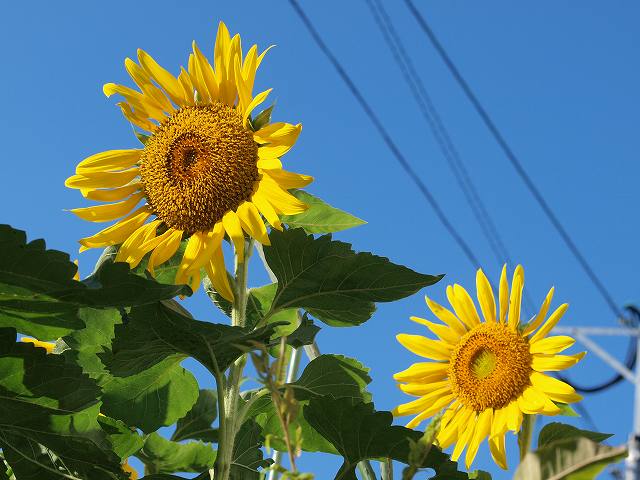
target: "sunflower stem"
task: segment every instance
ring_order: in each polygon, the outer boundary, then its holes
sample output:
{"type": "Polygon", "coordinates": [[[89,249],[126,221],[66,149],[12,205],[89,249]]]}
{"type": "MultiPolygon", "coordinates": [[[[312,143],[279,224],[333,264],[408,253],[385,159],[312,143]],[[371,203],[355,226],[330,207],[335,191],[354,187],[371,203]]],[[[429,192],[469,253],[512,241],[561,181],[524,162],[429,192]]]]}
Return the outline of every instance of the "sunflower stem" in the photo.
{"type": "Polygon", "coordinates": [[[362,476],[363,480],[377,480],[375,472],[370,462],[366,461],[361,461],[356,465],[362,476]]]}
{"type": "Polygon", "coordinates": [[[525,414],[523,418],[522,426],[520,431],[518,434],[518,442],[520,457],[520,462],[522,462],[527,454],[531,448],[532,438],[535,425],[536,416],[534,415],[525,414]]]}
{"type": "MultiPolygon", "coordinates": [[[[245,354],[236,360],[230,368],[224,387],[224,402],[220,404],[222,408],[220,420],[220,437],[218,453],[215,465],[215,480],[228,480],[230,476],[230,470],[233,457],[233,452],[235,437],[243,421],[239,406],[240,392],[240,385],[247,358],[245,354]]],[[[248,271],[248,263],[254,243],[250,238],[244,245],[244,257],[239,257],[236,253],[234,283],[234,298],[231,318],[232,326],[244,327],[246,319],[246,308],[248,297],[247,283],[248,271]]]]}

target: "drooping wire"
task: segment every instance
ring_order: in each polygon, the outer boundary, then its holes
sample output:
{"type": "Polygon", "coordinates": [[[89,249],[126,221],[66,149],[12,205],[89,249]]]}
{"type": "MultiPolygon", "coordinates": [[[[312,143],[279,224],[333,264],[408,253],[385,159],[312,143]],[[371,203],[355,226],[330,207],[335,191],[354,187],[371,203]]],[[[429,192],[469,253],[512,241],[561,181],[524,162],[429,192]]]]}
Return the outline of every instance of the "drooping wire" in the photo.
{"type": "Polygon", "coordinates": [[[322,39],[310,20],[296,0],[288,0],[317,45],[333,66],[376,129],[400,166],[414,183],[435,212],[437,217],[462,250],[472,265],[477,268],[480,264],[469,246],[447,218],[437,201],[426,185],[420,178],[394,142],[381,122],[358,88],[337,59],[322,39]]]}
{"type": "MultiPolygon", "coordinates": [[[[625,317],[608,290],[599,279],[591,266],[563,226],[528,174],[519,160],[489,115],[436,36],[424,17],[417,9],[412,0],[404,0],[410,12],[433,46],[463,91],[518,174],[582,268],[601,295],[616,318],[624,322],[632,321],[638,326],[638,319],[632,316],[631,321],[625,317]]],[[[591,393],[607,389],[623,380],[622,375],[616,374],[611,379],[594,386],[587,387],[573,385],[576,390],[585,393],[591,393]]],[[[635,366],[636,350],[637,344],[632,337],[626,356],[626,366],[631,369],[635,366]]]]}
{"type": "Polygon", "coordinates": [[[542,194],[526,171],[523,165],[511,148],[481,103],[444,48],[423,16],[417,9],[412,0],[404,0],[413,16],[436,50],[495,139],[512,165],[553,225],[571,252],[617,318],[622,319],[623,315],[609,291],[599,279],[590,265],[560,221],[542,194]]]}
{"type": "MultiPolygon", "coordinates": [[[[410,88],[412,96],[425,120],[463,193],[467,202],[480,226],[483,234],[487,240],[500,267],[505,262],[512,266],[511,257],[466,167],[423,81],[416,71],[414,64],[395,28],[391,19],[380,0],[365,0],[384,39],[391,52],[395,62],[398,66],[405,81],[410,88]]],[[[524,295],[525,309],[532,314],[536,311],[529,294],[525,289],[524,295]]]]}

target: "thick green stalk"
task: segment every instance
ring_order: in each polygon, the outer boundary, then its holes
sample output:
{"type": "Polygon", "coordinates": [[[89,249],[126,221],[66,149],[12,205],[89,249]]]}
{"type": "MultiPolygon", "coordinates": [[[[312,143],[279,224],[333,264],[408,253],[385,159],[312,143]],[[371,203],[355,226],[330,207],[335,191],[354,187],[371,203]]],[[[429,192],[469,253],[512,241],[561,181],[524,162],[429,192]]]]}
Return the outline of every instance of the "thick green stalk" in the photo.
{"type": "Polygon", "coordinates": [[[392,459],[388,458],[387,458],[381,461],[381,480],[393,480],[393,463],[392,459]]]}
{"type": "MultiPolygon", "coordinates": [[[[241,425],[242,419],[239,414],[239,390],[247,355],[243,355],[232,364],[224,387],[223,402],[221,402],[220,423],[220,436],[216,461],[216,480],[228,480],[230,476],[230,471],[236,434],[241,425]]],[[[241,259],[236,254],[235,277],[235,289],[231,320],[233,326],[245,327],[246,308],[248,297],[247,283],[248,269],[248,263],[253,243],[250,239],[249,242],[245,242],[244,255],[241,259]]]]}

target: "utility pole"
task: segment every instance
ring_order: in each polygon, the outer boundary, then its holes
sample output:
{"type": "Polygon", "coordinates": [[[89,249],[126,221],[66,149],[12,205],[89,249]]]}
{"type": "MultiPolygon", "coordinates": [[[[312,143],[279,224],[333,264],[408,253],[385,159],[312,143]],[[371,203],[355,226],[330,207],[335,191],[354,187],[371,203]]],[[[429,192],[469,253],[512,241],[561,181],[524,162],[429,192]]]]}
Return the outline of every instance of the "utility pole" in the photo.
{"type": "Polygon", "coordinates": [[[555,327],[554,332],[573,336],[618,373],[634,385],[634,398],[633,429],[629,436],[628,443],[628,455],[625,461],[625,480],[640,480],[640,328],[619,327],[615,328],[597,327],[555,327]],[[636,367],[634,373],[589,337],[589,335],[604,336],[620,336],[635,337],[637,345],[636,354],[636,367]]]}

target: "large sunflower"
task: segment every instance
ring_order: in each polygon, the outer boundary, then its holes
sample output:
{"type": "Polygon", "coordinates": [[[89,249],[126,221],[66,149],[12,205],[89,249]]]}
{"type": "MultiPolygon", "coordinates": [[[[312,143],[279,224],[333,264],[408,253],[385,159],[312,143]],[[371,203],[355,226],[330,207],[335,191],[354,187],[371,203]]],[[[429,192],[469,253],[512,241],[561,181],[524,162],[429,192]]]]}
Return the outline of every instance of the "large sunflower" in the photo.
{"type": "Polygon", "coordinates": [[[582,398],[569,385],[542,372],[563,370],[577,363],[585,354],[557,355],[575,342],[568,336],[547,336],[566,311],[568,304],[559,306],[545,322],[554,290],[550,290],[537,315],[526,325],[520,325],[524,272],[520,265],[515,270],[510,294],[505,265],[502,271],[499,288],[499,310],[496,317],[496,303],[491,286],[482,270],[478,270],[476,279],[478,300],[484,321],[480,318],[470,294],[460,285],[448,286],[445,292],[454,312],[427,298],[427,306],[444,325],[416,317],[410,318],[426,327],[439,338],[435,340],[416,335],[401,334],[396,337],[405,348],[416,354],[435,361],[417,363],[394,376],[402,391],[421,398],[397,407],[393,413],[398,416],[418,414],[407,426],[413,427],[446,408],[436,438],[442,449],[456,444],[451,458],[456,461],[466,447],[465,464],[469,468],[477,453],[480,444],[488,437],[492,457],[499,466],[506,469],[505,435],[508,430],[515,432],[520,430],[524,414],[558,415],[561,409],[555,404],[576,402],[582,398]]]}
{"type": "Polygon", "coordinates": [[[105,95],[120,94],[126,101],[118,103],[126,120],[150,134],[141,149],[111,150],[93,155],[78,163],[75,175],[67,179],[66,186],[78,189],[89,200],[111,203],[72,210],[80,218],[94,222],[118,221],[94,235],[80,240],[82,250],[121,244],[115,261],[128,262],[133,269],[149,251],[148,269],[153,274],[154,268],[174,256],[183,238],[189,238],[175,279],[176,283],[188,283],[194,291],[200,284],[200,269],[204,267],[215,288],[226,298],[233,299],[233,294],[227,278],[221,244],[226,234],[233,243],[237,255],[242,259],[246,233],[263,244],[270,244],[263,218],[274,228],[282,229],[278,214],[293,215],[305,210],[307,206],[289,193],[288,189],[304,187],[312,181],[312,177],[283,170],[280,158],[292,148],[301,130],[301,124],[267,123],[250,119],[254,109],[264,101],[271,90],[252,95],[256,72],[266,52],[259,53],[255,44],[243,58],[239,34],[232,37],[222,21],[216,35],[213,67],[194,42],[187,69],[182,68],[177,79],[144,51],[138,50],[138,64],[129,58],[125,59],[125,68],[141,91],[110,83],[104,86],[105,95]]]}

